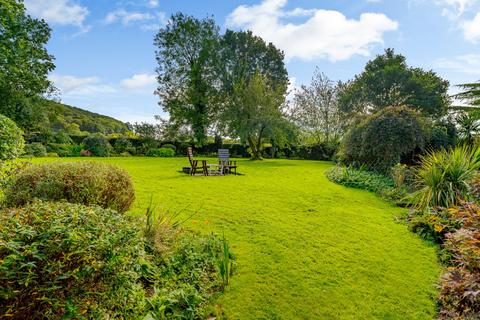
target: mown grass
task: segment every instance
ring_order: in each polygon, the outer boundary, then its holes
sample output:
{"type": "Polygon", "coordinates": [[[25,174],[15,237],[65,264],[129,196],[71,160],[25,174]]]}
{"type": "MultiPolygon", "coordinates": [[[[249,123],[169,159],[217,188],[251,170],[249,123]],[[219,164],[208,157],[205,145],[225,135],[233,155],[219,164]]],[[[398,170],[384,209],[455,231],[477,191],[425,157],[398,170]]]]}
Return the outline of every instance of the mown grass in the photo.
{"type": "Polygon", "coordinates": [[[186,227],[206,232],[225,233],[237,258],[237,270],[225,293],[215,302],[229,319],[431,319],[435,317],[435,288],[440,271],[434,248],[407,230],[406,226],[395,221],[395,217],[405,212],[388,204],[369,192],[344,187],[329,182],[323,172],[332,165],[326,162],[273,160],[258,162],[239,160],[239,176],[211,177],[191,177],[177,171],[188,163],[185,158],[160,159],[156,158],[107,158],[95,160],[116,164],[126,169],[133,177],[138,197],[130,214],[143,215],[151,196],[160,208],[174,212],[182,209],[184,215],[196,214],[186,223],[186,227]]]}

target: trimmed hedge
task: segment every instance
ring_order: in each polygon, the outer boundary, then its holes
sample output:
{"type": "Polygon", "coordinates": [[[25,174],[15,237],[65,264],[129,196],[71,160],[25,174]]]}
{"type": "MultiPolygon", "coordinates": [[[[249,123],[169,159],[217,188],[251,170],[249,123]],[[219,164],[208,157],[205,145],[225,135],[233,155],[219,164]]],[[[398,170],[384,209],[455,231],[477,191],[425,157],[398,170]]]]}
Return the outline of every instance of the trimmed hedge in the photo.
{"type": "Polygon", "coordinates": [[[43,164],[36,164],[28,167],[16,175],[5,191],[5,201],[8,206],[22,206],[36,199],[55,201],[65,200],[72,203],[78,203],[88,205],[98,205],[104,208],[108,208],[123,212],[129,209],[135,198],[133,184],[130,177],[126,171],[118,167],[98,162],[80,161],[70,163],[54,162],[43,164]]]}

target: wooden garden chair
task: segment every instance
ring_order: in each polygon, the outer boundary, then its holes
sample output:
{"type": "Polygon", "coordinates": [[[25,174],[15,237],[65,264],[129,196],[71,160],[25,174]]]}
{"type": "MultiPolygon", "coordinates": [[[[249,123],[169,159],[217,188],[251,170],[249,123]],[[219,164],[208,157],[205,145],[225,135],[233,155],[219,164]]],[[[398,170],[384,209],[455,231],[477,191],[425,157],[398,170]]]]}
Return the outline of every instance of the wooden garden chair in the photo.
{"type": "Polygon", "coordinates": [[[207,160],[195,160],[193,156],[193,151],[191,147],[187,147],[187,155],[191,166],[190,173],[191,176],[194,176],[199,168],[199,162],[201,162],[201,164],[202,172],[204,176],[208,176],[209,172],[208,171],[207,160]]]}
{"type": "Polygon", "coordinates": [[[220,170],[221,174],[231,173],[233,169],[233,171],[236,176],[237,173],[237,165],[236,161],[231,161],[229,157],[229,150],[227,149],[218,149],[218,153],[220,170]]]}

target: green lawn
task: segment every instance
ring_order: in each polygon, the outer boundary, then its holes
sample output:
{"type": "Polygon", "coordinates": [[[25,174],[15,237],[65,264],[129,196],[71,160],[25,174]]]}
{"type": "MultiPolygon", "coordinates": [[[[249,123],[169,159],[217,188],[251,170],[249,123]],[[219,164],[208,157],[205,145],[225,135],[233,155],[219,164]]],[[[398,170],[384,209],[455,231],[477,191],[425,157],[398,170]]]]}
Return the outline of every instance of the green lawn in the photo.
{"type": "Polygon", "coordinates": [[[135,183],[137,199],[131,214],[143,214],[151,196],[158,205],[165,210],[176,211],[185,209],[185,214],[196,212],[195,216],[186,223],[186,227],[206,232],[225,233],[237,258],[238,268],[230,286],[216,302],[230,319],[432,319],[435,315],[435,287],[440,271],[434,248],[407,230],[406,226],[395,221],[395,216],[402,214],[402,209],[393,207],[370,193],[333,184],[324,177],[324,170],[332,165],[326,162],[275,160],[259,162],[239,160],[239,176],[213,177],[190,177],[177,171],[188,163],[185,158],[164,159],[154,158],[107,158],[101,160],[119,165],[129,171],[135,183]]]}

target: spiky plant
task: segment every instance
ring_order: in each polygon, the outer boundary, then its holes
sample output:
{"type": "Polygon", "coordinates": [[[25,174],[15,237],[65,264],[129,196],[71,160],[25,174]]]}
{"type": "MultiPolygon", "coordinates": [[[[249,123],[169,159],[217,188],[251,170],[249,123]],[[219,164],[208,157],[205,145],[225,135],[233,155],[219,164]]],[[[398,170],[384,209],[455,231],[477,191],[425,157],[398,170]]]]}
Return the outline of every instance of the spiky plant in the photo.
{"type": "Polygon", "coordinates": [[[466,146],[461,146],[451,150],[443,150],[427,154],[421,160],[421,165],[416,175],[416,179],[418,184],[419,189],[414,196],[414,201],[419,209],[423,209],[430,207],[450,207],[458,204],[462,201],[469,199],[469,183],[475,176],[480,166],[480,149],[466,146]]]}

